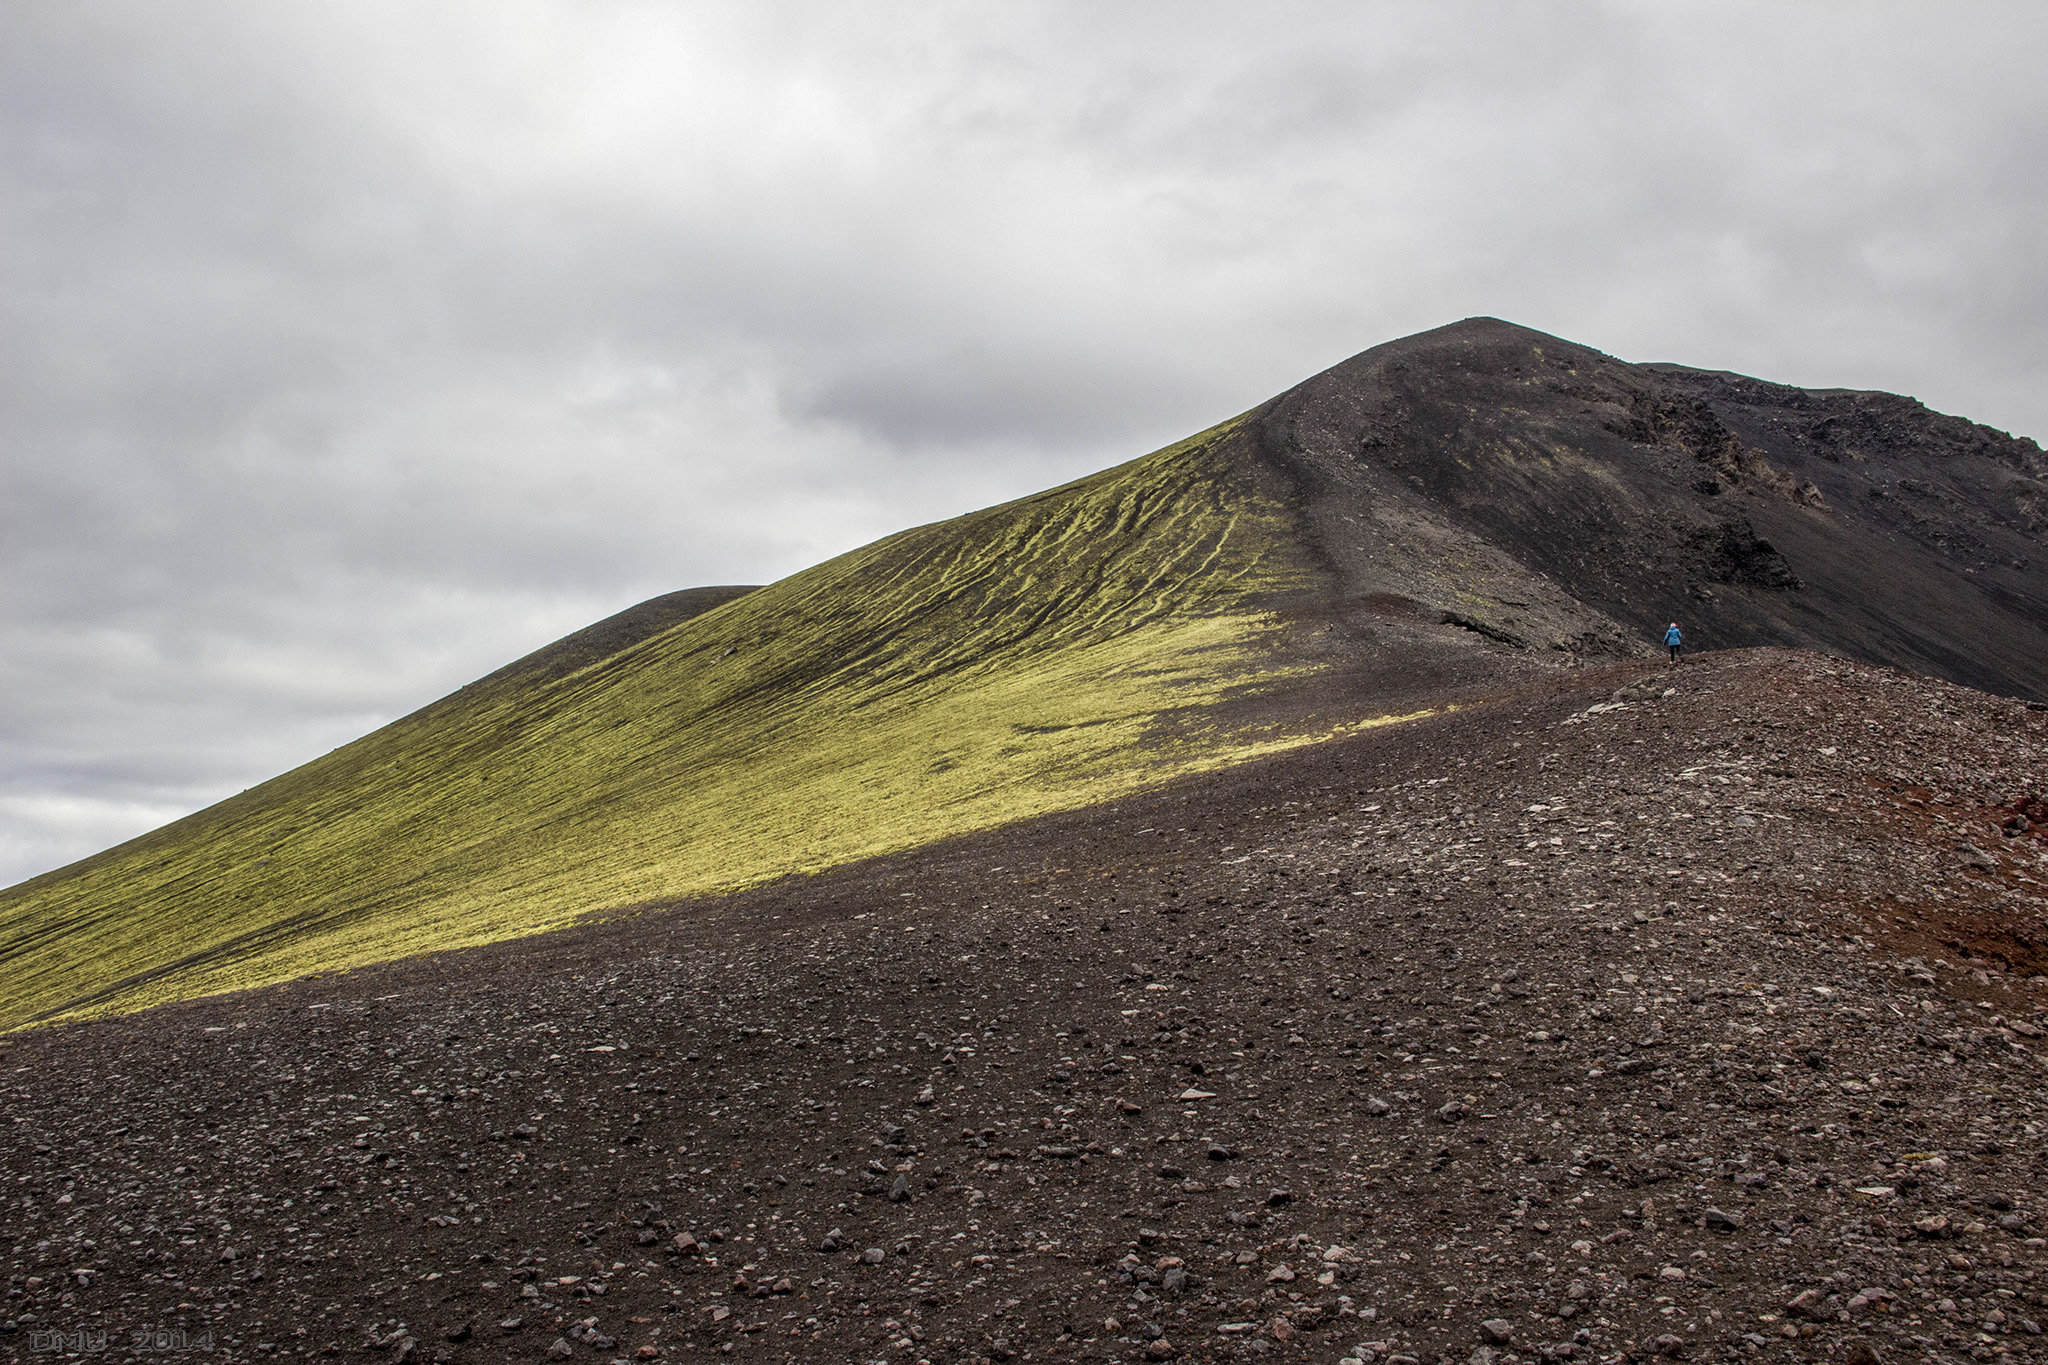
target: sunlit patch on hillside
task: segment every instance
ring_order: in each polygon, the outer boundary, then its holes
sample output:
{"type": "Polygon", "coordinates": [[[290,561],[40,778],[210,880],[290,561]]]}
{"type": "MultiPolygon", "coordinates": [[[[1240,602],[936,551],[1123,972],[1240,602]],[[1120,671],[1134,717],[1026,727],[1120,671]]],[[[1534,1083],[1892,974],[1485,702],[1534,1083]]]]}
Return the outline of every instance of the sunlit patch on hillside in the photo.
{"type": "Polygon", "coordinates": [[[900,534],[750,594],[564,676],[496,675],[333,754],[160,831],[12,890],[0,902],[0,952],[12,967],[0,997],[4,1024],[96,1014],[541,931],[593,912],[759,883],[1123,793],[1319,737],[1310,728],[1206,721],[1205,711],[1302,671],[1274,642],[1284,628],[1265,607],[1304,575],[1281,511],[1244,484],[1227,457],[1230,423],[1151,457],[1013,504],[900,534]]]}

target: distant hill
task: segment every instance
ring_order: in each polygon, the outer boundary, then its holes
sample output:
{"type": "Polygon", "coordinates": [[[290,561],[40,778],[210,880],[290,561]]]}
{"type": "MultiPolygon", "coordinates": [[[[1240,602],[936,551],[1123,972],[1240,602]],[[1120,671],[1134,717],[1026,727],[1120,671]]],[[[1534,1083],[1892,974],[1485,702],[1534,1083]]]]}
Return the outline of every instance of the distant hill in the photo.
{"type": "Polygon", "coordinates": [[[1666,365],[1634,365],[1507,323],[1477,318],[1365,352],[1242,416],[1151,456],[1012,504],[904,532],[764,588],[703,588],[658,598],[577,633],[315,762],[141,838],[0,893],[0,1026],[100,1013],[530,933],[592,914],[760,883],[1153,786],[1170,777],[1414,714],[1589,657],[1644,655],[1673,618],[1695,648],[1774,643],[1813,647],[2014,695],[2048,697],[2048,468],[2037,446],[1885,394],[1802,390],[1666,365]]]}

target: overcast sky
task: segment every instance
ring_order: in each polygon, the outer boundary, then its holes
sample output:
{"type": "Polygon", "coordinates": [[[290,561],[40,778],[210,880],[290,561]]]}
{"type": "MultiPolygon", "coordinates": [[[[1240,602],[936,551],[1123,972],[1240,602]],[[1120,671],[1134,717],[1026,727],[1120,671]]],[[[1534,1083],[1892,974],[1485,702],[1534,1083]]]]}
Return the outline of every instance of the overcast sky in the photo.
{"type": "Polygon", "coordinates": [[[9,6],[0,62],[0,884],[65,863],[300,763],[584,623],[669,588],[773,579],[890,531],[1022,494],[1136,455],[1237,412],[1368,345],[1474,314],[1496,314],[1636,360],[1674,360],[1816,385],[1890,388],[2019,433],[2048,438],[2047,5],[1235,4],[428,2],[21,3],[9,6]]]}

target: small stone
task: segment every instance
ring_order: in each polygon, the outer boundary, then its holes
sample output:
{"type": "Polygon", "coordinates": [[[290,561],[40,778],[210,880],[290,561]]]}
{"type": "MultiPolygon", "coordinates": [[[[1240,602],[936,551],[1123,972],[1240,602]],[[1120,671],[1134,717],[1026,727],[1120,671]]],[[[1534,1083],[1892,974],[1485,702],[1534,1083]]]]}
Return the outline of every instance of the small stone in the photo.
{"type": "Polygon", "coordinates": [[[1368,1114],[1376,1117],[1383,1116],[1391,1112],[1392,1106],[1382,1099],[1377,1097],[1371,1097],[1366,1101],[1365,1109],[1368,1114]]]}
{"type": "Polygon", "coordinates": [[[523,1317],[513,1316],[499,1321],[497,1325],[501,1331],[512,1332],[520,1330],[523,1326],[523,1317]]]}
{"type": "Polygon", "coordinates": [[[882,1248],[876,1247],[870,1247],[861,1252],[859,1259],[862,1264],[875,1265],[882,1264],[886,1258],[886,1254],[882,1248]]]}
{"type": "Polygon", "coordinates": [[[888,1200],[895,1203],[909,1203],[912,1197],[908,1174],[899,1174],[888,1192],[888,1200]]]}
{"type": "Polygon", "coordinates": [[[933,1087],[928,1085],[920,1090],[914,1099],[914,1103],[919,1106],[930,1106],[936,1103],[936,1095],[933,1087]]]}
{"type": "Polygon", "coordinates": [[[1144,1349],[1144,1354],[1148,1359],[1157,1361],[1172,1360],[1178,1353],[1177,1349],[1170,1340],[1162,1336],[1147,1343],[1144,1349]]]}
{"type": "Polygon", "coordinates": [[[547,1355],[552,1358],[569,1358],[573,1353],[573,1349],[569,1341],[559,1336],[550,1346],[547,1351],[547,1355]]]}
{"type": "Polygon", "coordinates": [[[840,1228],[834,1227],[825,1235],[820,1244],[820,1251],[829,1253],[839,1251],[843,1244],[845,1234],[840,1228]]]}
{"type": "Polygon", "coordinates": [[[1269,1192],[1265,1202],[1270,1207],[1279,1207],[1291,1203],[1293,1197],[1290,1191],[1284,1188],[1275,1188],[1269,1192]]]}
{"type": "Polygon", "coordinates": [[[1482,1321],[1479,1325],[1481,1332],[1489,1344],[1497,1346],[1509,1345],[1512,1335],[1512,1324],[1504,1319],[1496,1318],[1482,1321]]]}
{"type": "Polygon", "coordinates": [[[1657,1355],[1669,1358],[1680,1358],[1686,1353],[1687,1345],[1684,1339],[1674,1334],[1667,1333],[1658,1336],[1650,1341],[1649,1345],[1652,1352],[1657,1355]]]}
{"type": "Polygon", "coordinates": [[[1743,1226],[1743,1220],[1740,1214],[1723,1211],[1717,1208],[1710,1207],[1704,1211],[1702,1222],[1709,1230],[1726,1233],[1738,1230],[1743,1226]]]}
{"type": "Polygon", "coordinates": [[[687,1256],[701,1254],[702,1248],[693,1235],[688,1232],[682,1232],[675,1235],[672,1241],[674,1248],[680,1253],[687,1256]]]}
{"type": "Polygon", "coordinates": [[[1291,1283],[1297,1277],[1289,1265],[1283,1263],[1277,1265],[1270,1270],[1267,1276],[1268,1283],[1291,1283]]]}

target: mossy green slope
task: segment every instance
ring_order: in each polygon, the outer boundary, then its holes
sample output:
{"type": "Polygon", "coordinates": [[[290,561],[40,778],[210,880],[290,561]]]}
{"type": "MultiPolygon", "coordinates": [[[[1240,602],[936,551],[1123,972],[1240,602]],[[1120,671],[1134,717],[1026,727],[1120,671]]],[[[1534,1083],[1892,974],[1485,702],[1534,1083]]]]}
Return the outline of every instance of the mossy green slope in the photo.
{"type": "Polygon", "coordinates": [[[545,930],[587,913],[755,883],[1111,796],[1305,737],[1213,722],[1204,709],[1290,672],[1269,605],[1304,580],[1284,509],[1256,491],[1233,456],[1238,426],[1232,424],[1068,487],[886,539],[742,597],[566,674],[510,668],[276,780],[108,852],[0,893],[0,1027],[101,1013],[545,930]]]}

